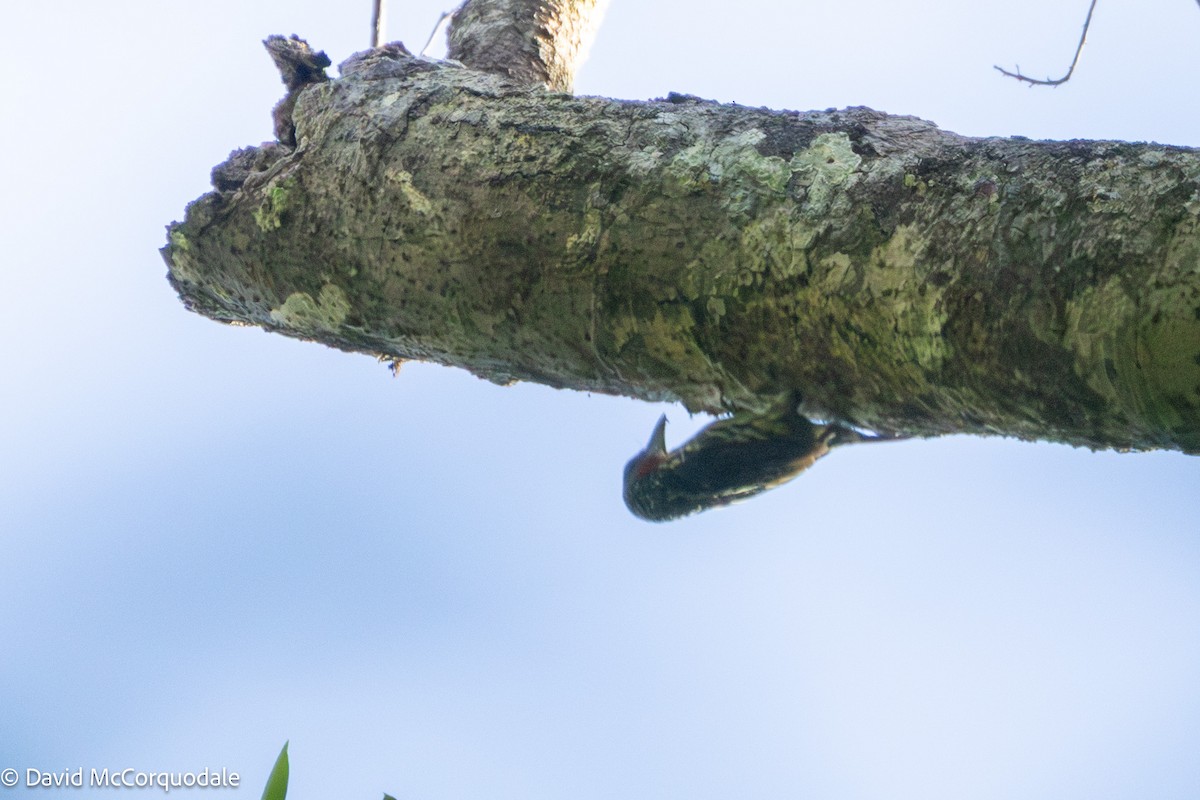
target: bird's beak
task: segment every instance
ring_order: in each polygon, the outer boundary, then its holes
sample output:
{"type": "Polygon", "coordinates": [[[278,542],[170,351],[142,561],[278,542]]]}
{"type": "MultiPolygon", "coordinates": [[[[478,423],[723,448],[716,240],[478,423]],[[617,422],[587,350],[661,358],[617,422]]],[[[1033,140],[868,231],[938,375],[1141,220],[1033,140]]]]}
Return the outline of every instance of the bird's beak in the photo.
{"type": "Polygon", "coordinates": [[[667,422],[667,418],[665,414],[660,417],[656,424],[649,441],[646,447],[645,452],[657,455],[665,456],[667,452],[665,440],[665,430],[667,422]]]}

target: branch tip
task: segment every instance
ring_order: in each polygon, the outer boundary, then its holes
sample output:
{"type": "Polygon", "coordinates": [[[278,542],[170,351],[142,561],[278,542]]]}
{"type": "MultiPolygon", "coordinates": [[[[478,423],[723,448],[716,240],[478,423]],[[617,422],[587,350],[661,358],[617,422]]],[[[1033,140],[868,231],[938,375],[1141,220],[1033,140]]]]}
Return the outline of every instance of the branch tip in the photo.
{"type": "Polygon", "coordinates": [[[1015,72],[1007,70],[997,65],[993,65],[995,69],[1005,76],[1026,83],[1031,87],[1036,85],[1057,87],[1070,80],[1077,65],[1089,30],[1094,10],[1098,0],[1091,0],[1076,51],[1067,72],[1061,77],[1057,79],[1033,79],[1023,74],[1018,64],[1015,72]]]}

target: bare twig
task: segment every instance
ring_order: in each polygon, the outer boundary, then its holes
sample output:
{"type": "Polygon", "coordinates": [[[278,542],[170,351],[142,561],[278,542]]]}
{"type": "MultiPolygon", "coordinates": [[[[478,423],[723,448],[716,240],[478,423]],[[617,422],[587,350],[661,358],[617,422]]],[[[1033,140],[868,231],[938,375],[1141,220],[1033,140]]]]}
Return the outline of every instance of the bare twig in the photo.
{"type": "MultiPolygon", "coordinates": [[[[1031,85],[1054,86],[1061,85],[1070,79],[1077,64],[1088,32],[1097,0],[1092,0],[1084,23],[1080,39],[1072,61],[1066,74],[1057,79],[1034,79],[1022,74],[1018,65],[1016,72],[1009,71],[999,66],[993,67],[1004,75],[1031,85]]],[[[1200,0],[1196,1],[1200,4],[1200,0]]]]}
{"type": "Polygon", "coordinates": [[[427,41],[417,55],[423,56],[432,44],[439,30],[441,30],[444,22],[451,16],[451,12],[442,12],[439,18],[431,32],[427,41]]]}
{"type": "Polygon", "coordinates": [[[371,48],[377,48],[381,46],[383,37],[385,10],[385,0],[373,0],[371,44],[371,48]]]}

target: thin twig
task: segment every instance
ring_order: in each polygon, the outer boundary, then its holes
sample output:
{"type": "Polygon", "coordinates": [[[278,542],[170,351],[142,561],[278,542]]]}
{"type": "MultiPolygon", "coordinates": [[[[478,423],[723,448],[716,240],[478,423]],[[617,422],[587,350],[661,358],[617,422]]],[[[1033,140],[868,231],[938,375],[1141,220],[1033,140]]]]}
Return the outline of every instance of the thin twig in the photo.
{"type": "Polygon", "coordinates": [[[451,16],[451,12],[443,11],[430,34],[428,40],[418,54],[423,57],[433,42],[435,37],[446,19],[451,16]]]}
{"type": "Polygon", "coordinates": [[[371,39],[371,48],[377,48],[381,46],[383,37],[385,7],[385,0],[373,0],[372,28],[371,39]]]}
{"type": "Polygon", "coordinates": [[[1072,61],[1068,70],[1065,75],[1057,79],[1033,79],[1021,73],[1018,65],[1016,73],[1009,71],[999,66],[993,67],[1006,76],[1032,85],[1055,86],[1063,84],[1070,79],[1077,64],[1088,32],[1097,0],[1092,0],[1083,27],[1080,39],[1072,61]]]}

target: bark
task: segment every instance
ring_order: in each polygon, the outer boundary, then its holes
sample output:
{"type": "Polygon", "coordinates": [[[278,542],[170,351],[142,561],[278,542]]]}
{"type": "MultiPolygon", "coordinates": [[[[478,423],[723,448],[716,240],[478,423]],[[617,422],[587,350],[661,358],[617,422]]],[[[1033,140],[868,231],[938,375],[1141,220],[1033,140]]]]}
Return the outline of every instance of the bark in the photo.
{"type": "Polygon", "coordinates": [[[433,360],[503,383],[514,379],[653,400],[680,400],[693,411],[760,410],[786,391],[800,390],[809,415],[917,435],[996,434],[1106,448],[1200,450],[1200,151],[1151,144],[960,137],[924,121],[858,108],[800,113],[725,106],[678,94],[652,103],[569,97],[486,72],[409,57],[401,48],[384,48],[346,61],[340,79],[301,87],[293,110],[297,148],[275,144],[240,151],[214,173],[220,189],[193,202],[163,248],[172,282],[189,308],[208,316],[392,359],[433,360]]]}
{"type": "Polygon", "coordinates": [[[571,92],[575,71],[585,57],[608,0],[489,0],[485,2],[464,3],[453,15],[448,34],[448,56],[471,68],[505,75],[519,83],[544,86],[554,91],[571,92]]]}

